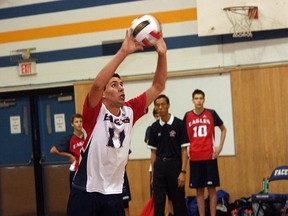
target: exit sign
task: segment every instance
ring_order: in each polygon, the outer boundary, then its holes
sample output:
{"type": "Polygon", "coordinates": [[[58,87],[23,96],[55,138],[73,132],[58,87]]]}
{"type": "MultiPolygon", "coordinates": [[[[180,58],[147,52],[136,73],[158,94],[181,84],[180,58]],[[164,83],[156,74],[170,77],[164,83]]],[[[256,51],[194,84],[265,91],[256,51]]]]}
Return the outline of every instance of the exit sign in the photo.
{"type": "Polygon", "coordinates": [[[19,65],[19,75],[22,76],[31,75],[36,74],[36,62],[31,61],[27,62],[29,61],[25,62],[27,61],[24,62],[20,62],[19,65]]]}

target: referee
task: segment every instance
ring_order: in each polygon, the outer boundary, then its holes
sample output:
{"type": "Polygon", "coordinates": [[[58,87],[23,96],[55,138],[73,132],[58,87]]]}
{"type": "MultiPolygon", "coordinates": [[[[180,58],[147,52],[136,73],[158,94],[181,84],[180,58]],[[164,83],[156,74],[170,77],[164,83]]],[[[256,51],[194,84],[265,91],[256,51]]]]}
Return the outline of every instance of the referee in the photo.
{"type": "Polygon", "coordinates": [[[151,125],[148,148],[151,148],[152,181],[151,183],[153,187],[154,200],[154,216],[164,216],[165,212],[166,194],[172,200],[174,215],[177,216],[187,216],[187,210],[185,200],[185,186],[187,159],[187,146],[189,146],[189,141],[184,122],[176,117],[169,113],[170,104],[169,99],[166,95],[159,95],[154,102],[155,108],[160,117],[161,118],[151,125]]]}

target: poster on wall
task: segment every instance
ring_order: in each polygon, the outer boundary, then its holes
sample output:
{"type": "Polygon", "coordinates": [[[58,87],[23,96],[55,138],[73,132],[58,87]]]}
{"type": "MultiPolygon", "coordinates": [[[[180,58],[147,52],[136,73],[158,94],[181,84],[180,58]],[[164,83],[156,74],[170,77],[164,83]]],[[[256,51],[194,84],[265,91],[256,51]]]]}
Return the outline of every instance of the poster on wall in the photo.
{"type": "Polygon", "coordinates": [[[63,113],[61,114],[55,114],[54,116],[54,120],[55,132],[65,132],[66,130],[65,118],[65,114],[63,113]]]}
{"type": "Polygon", "coordinates": [[[10,130],[11,134],[21,134],[21,123],[20,116],[10,116],[10,130]]]}

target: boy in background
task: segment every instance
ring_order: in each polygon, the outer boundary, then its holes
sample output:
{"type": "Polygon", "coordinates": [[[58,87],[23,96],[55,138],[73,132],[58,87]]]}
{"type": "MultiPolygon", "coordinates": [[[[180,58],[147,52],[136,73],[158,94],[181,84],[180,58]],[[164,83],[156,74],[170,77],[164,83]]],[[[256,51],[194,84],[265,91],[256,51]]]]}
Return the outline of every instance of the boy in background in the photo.
{"type": "Polygon", "coordinates": [[[71,125],[74,129],[73,134],[65,138],[55,145],[50,149],[50,153],[55,155],[64,156],[68,157],[70,162],[71,162],[70,171],[70,189],[71,187],[74,175],[78,168],[79,164],[80,153],[80,149],[82,148],[86,135],[84,128],[83,130],[82,119],[82,115],[77,113],[71,117],[71,125]]]}

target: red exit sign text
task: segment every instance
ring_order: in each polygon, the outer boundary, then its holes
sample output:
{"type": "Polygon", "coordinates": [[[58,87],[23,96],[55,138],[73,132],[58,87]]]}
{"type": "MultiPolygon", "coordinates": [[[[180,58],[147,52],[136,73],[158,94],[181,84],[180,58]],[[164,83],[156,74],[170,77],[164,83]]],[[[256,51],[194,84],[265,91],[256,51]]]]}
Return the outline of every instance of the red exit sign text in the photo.
{"type": "Polygon", "coordinates": [[[21,62],[23,63],[19,63],[19,75],[23,76],[28,75],[36,74],[36,63],[34,62],[21,62]]]}

